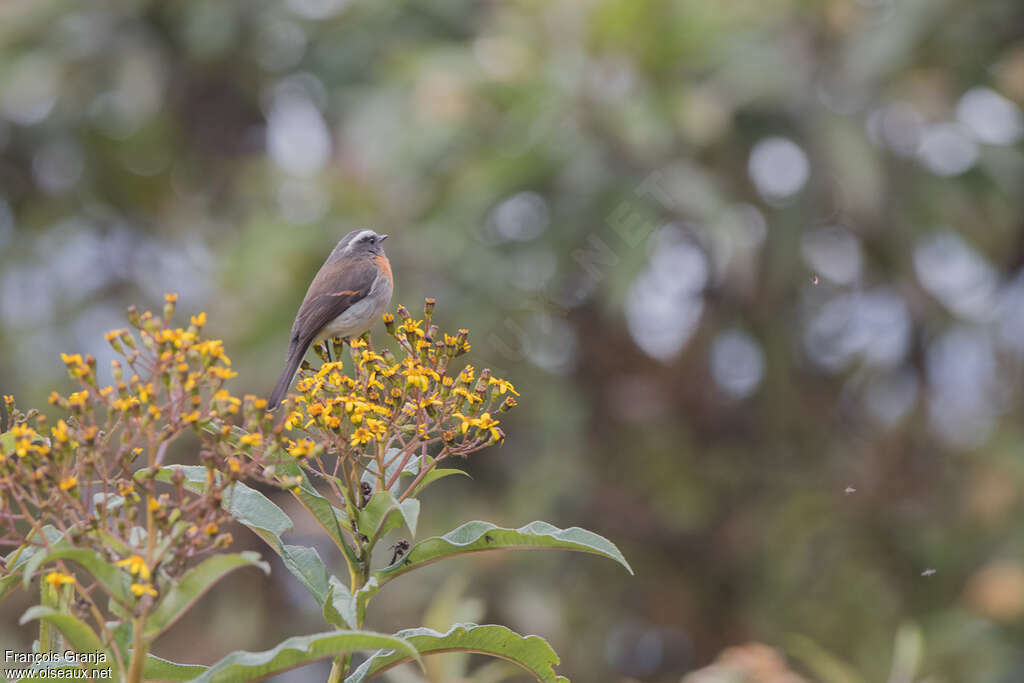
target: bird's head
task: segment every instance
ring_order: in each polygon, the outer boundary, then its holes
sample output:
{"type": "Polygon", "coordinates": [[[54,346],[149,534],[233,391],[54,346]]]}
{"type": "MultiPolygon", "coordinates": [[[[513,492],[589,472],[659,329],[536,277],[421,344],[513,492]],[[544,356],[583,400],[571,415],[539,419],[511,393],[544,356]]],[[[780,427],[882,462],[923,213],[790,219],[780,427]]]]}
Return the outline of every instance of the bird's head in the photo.
{"type": "Polygon", "coordinates": [[[341,239],[332,252],[332,258],[356,258],[362,256],[384,255],[383,242],[389,235],[385,234],[379,234],[369,229],[359,229],[351,232],[341,239]]]}

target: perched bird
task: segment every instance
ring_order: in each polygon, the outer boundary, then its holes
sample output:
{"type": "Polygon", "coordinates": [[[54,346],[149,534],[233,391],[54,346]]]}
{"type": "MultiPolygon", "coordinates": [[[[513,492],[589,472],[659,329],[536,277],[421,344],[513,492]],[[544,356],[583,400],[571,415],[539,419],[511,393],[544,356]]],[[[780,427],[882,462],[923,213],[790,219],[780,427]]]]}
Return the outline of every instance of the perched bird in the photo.
{"type": "Polygon", "coordinates": [[[371,229],[351,231],[340,240],[314,278],[310,285],[292,326],[285,367],[268,400],[268,409],[275,409],[285,395],[307,350],[311,345],[333,337],[350,338],[365,333],[387,308],[393,291],[393,277],[391,267],[382,245],[387,235],[379,235],[371,229]]]}

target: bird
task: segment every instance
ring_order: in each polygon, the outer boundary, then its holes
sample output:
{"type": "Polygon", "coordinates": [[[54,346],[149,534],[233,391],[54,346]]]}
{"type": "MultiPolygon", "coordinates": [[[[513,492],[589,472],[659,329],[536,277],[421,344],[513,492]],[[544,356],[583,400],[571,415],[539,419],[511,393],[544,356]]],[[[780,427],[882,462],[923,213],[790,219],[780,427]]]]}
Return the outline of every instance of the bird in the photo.
{"type": "Polygon", "coordinates": [[[274,410],[284,397],[306,352],[311,345],[333,337],[351,338],[367,331],[386,309],[392,296],[394,280],[390,263],[383,249],[383,243],[388,236],[369,229],[357,229],[346,234],[336,245],[310,284],[291,329],[285,366],[268,400],[267,409],[274,410]]]}

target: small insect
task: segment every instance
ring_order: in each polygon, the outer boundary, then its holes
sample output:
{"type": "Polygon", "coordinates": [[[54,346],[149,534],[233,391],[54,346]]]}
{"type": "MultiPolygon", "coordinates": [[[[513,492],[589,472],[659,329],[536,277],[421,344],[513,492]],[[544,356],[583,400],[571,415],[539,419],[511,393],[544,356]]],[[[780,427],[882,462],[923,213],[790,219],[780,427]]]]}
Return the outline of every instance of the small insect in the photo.
{"type": "Polygon", "coordinates": [[[495,541],[494,540],[489,534],[484,536],[485,540],[488,543],[492,543],[495,541]]]}
{"type": "Polygon", "coordinates": [[[404,556],[410,547],[409,541],[402,539],[395,543],[391,548],[393,551],[393,556],[389,565],[393,565],[399,559],[404,556]]]}
{"type": "Polygon", "coordinates": [[[372,492],[372,488],[369,482],[362,482],[360,487],[361,497],[361,507],[365,508],[371,496],[372,492]]]}
{"type": "Polygon", "coordinates": [[[858,490],[852,486],[847,486],[844,490],[845,495],[846,494],[850,494],[854,493],[858,490]]]}
{"type": "Polygon", "coordinates": [[[933,568],[928,568],[921,572],[921,576],[925,577],[929,577],[932,576],[937,573],[937,570],[933,568]]]}

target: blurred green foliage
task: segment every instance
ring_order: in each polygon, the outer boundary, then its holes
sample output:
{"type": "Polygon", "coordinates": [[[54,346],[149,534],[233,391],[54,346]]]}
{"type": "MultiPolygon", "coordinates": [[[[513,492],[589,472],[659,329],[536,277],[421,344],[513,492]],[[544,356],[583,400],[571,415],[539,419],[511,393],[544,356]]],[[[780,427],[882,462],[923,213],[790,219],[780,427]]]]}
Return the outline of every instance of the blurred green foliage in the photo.
{"type": "MultiPolygon", "coordinates": [[[[726,647],[756,640],[786,651],[789,634],[803,635],[871,681],[888,676],[894,636],[904,623],[917,623],[924,643],[919,674],[937,682],[1019,680],[1024,608],[1020,363],[1024,347],[1024,166],[1021,109],[1024,104],[1024,6],[1017,0],[846,0],[707,3],[688,0],[400,1],[189,2],[16,0],[0,4],[0,389],[36,406],[59,381],[58,351],[75,349],[107,359],[102,336],[129,303],[152,307],[165,291],[179,291],[182,309],[206,309],[241,374],[236,393],[268,391],[284,357],[287,329],[308,282],[337,239],[358,225],[389,233],[399,303],[437,296],[446,326],[473,328],[475,352],[522,389],[525,408],[510,420],[503,449],[466,465],[481,486],[439,482],[449,518],[422,520],[427,535],[471,516],[508,524],[534,518],[588,527],[617,541],[638,577],[571,557],[528,555],[542,570],[464,562],[470,596],[482,599],[491,620],[548,637],[575,679],[676,681],[726,647]]],[[[242,623],[226,624],[217,605],[157,654],[206,664],[237,646],[257,650],[317,620],[307,602],[256,605],[241,584],[233,599],[248,612],[242,623]],[[221,633],[196,647],[189,628],[221,633]]],[[[399,592],[378,627],[389,630],[418,623],[432,596],[399,592]]],[[[12,605],[0,641],[14,639],[12,605]]]]}

